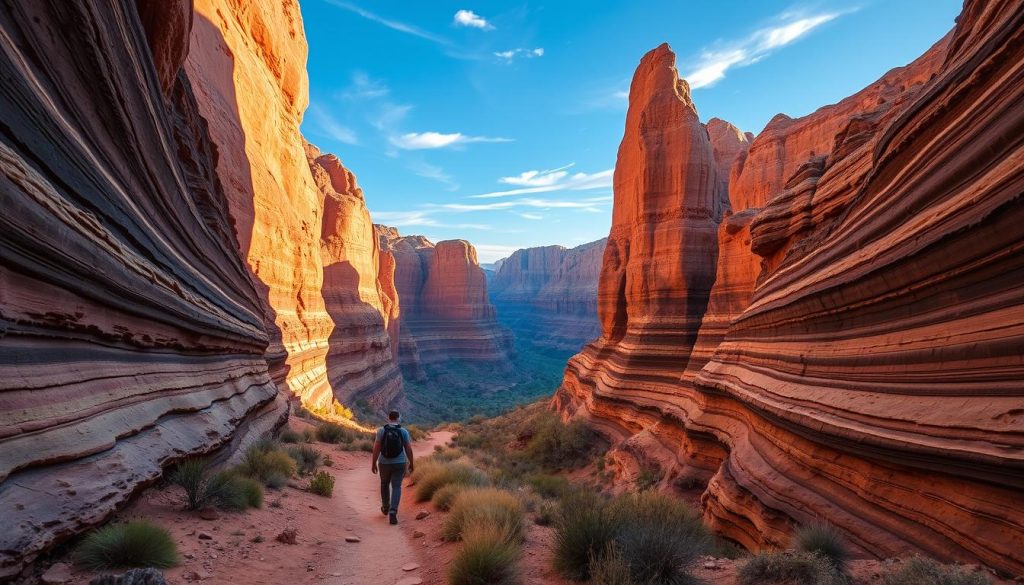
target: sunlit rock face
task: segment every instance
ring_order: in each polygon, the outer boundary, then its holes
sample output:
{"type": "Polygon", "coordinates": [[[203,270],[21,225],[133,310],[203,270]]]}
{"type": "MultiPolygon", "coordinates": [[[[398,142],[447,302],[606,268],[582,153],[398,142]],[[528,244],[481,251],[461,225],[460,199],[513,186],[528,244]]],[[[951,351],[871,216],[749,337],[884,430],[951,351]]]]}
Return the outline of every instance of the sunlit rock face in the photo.
{"type": "Polygon", "coordinates": [[[190,49],[185,68],[195,90],[200,112],[209,122],[210,133],[219,153],[216,169],[225,190],[240,249],[261,290],[267,327],[272,337],[267,353],[274,377],[311,408],[330,406],[333,398],[327,372],[328,340],[334,327],[321,291],[324,279],[321,251],[322,194],[315,184],[306,157],[299,125],[308,102],[308,80],[305,67],[307,50],[299,8],[295,0],[242,2],[227,0],[196,0],[190,49]]]}
{"type": "MultiPolygon", "coordinates": [[[[1017,1],[968,1],[953,33],[908,67],[894,70],[858,94],[801,119],[775,118],[733,165],[728,186],[731,211],[719,226],[716,276],[688,366],[671,391],[612,372],[648,370],[648,360],[606,351],[599,342],[572,360],[555,402],[566,413],[588,416],[620,443],[615,452],[620,466],[655,465],[665,474],[664,490],[699,486],[705,518],[721,534],[754,549],[785,546],[794,527],[821,517],[840,528],[860,555],[887,556],[922,550],[940,559],[976,561],[1016,574],[1024,573],[1024,512],[1019,503],[1024,484],[1023,389],[1024,318],[1022,232],[1016,227],[1024,218],[1023,132],[1024,5],[1017,1]]],[[[598,306],[605,323],[615,323],[618,306],[604,301],[598,306]]],[[[620,263],[606,255],[603,273],[618,273],[620,263]]],[[[676,160],[660,172],[673,175],[680,164],[676,160]]]]}
{"type": "Polygon", "coordinates": [[[310,170],[323,198],[323,218],[321,236],[321,255],[324,265],[323,297],[334,327],[329,339],[327,362],[328,379],[336,399],[345,405],[364,400],[381,411],[399,399],[402,388],[402,379],[394,353],[397,349],[389,332],[390,322],[398,317],[393,280],[395,268],[382,261],[373,224],[355,176],[332,154],[323,154],[308,144],[306,149],[310,170]]]}
{"type": "Polygon", "coordinates": [[[0,488],[0,580],[9,579],[44,549],[104,519],[138,489],[157,478],[163,466],[187,454],[209,451],[276,421],[273,404],[277,390],[264,357],[269,340],[264,324],[263,295],[239,253],[227,189],[217,173],[218,149],[182,65],[194,27],[190,1],[138,2],[104,2],[19,2],[0,6],[0,66],[5,81],[0,88],[0,208],[0,488]]]}
{"type": "Polygon", "coordinates": [[[518,250],[502,261],[488,285],[491,300],[497,309],[499,320],[513,330],[517,337],[540,348],[574,352],[600,335],[600,323],[597,316],[597,286],[605,244],[605,238],[570,249],[558,245],[518,250]]]}
{"type": "Polygon", "coordinates": [[[422,236],[402,236],[393,228],[378,225],[379,245],[394,257],[395,267],[394,282],[400,304],[399,362],[405,374],[413,378],[424,378],[423,366],[454,360],[463,360],[481,364],[489,363],[500,370],[510,368],[511,335],[497,323],[494,306],[488,300],[486,278],[478,263],[475,248],[465,240],[448,240],[434,244],[422,236]]]}

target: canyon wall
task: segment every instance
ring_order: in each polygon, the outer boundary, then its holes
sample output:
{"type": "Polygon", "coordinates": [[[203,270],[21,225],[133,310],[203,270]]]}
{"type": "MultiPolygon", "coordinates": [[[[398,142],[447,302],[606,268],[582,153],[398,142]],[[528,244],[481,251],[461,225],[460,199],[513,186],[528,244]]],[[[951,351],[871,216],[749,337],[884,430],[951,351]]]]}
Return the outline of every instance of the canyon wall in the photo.
{"type": "Polygon", "coordinates": [[[404,373],[413,378],[424,379],[423,366],[455,360],[466,360],[504,370],[510,369],[511,334],[497,323],[495,308],[488,299],[486,278],[478,263],[475,248],[465,240],[447,240],[434,244],[422,236],[401,236],[394,227],[377,226],[380,247],[394,258],[394,283],[400,305],[399,362],[404,373]]]}
{"type": "Polygon", "coordinates": [[[517,250],[509,258],[502,260],[488,284],[490,298],[496,308],[499,320],[520,338],[538,347],[566,351],[577,351],[586,343],[600,336],[600,323],[597,316],[597,286],[606,239],[602,239],[569,249],[557,245],[517,250]]]}
{"type": "MultiPolygon", "coordinates": [[[[1020,221],[1024,219],[1024,108],[1024,5],[1020,1],[968,1],[953,33],[907,68],[898,68],[851,98],[796,120],[777,115],[732,166],[728,183],[730,208],[719,229],[716,278],[694,344],[684,337],[671,342],[678,354],[689,350],[685,372],[672,386],[650,382],[651,360],[644,344],[610,350],[628,293],[599,296],[603,338],[572,360],[554,403],[566,413],[589,417],[620,445],[611,456],[622,474],[641,466],[655,466],[664,476],[663,489],[700,488],[705,519],[722,534],[752,549],[785,547],[795,526],[823,517],[842,530],[858,554],[885,557],[921,550],[940,559],[980,562],[1012,574],[1024,573],[1024,513],[1019,504],[1024,482],[1024,393],[1021,389],[1024,347],[1024,260],[1020,221]]],[[[632,190],[616,183],[615,206],[638,207],[632,190]]],[[[655,173],[670,178],[693,159],[674,157],[655,173]]],[[[621,259],[607,253],[601,279],[621,273],[621,259]]],[[[632,142],[635,119],[628,119],[623,148],[632,142]]],[[[647,108],[647,99],[631,100],[630,113],[647,108]]],[[[649,78],[649,56],[641,65],[636,78],[649,78]]],[[[665,307],[651,307],[646,319],[656,321],[665,307]]],[[[640,199],[661,200],[660,191],[651,188],[640,199]]],[[[688,96],[677,91],[679,108],[689,104],[688,96]]],[[[620,153],[620,166],[636,162],[620,153]]]]}
{"type": "Polygon", "coordinates": [[[165,464],[190,453],[209,451],[243,435],[247,427],[274,420],[276,387],[263,354],[270,340],[264,325],[263,295],[238,254],[228,198],[215,170],[219,154],[182,66],[194,21],[189,1],[138,2],[99,2],[59,1],[4,4],[0,11],[0,66],[5,81],[0,88],[0,203],[0,467],[0,503],[4,527],[0,534],[0,581],[13,577],[42,550],[105,518],[136,491],[159,476],[165,464]]]}

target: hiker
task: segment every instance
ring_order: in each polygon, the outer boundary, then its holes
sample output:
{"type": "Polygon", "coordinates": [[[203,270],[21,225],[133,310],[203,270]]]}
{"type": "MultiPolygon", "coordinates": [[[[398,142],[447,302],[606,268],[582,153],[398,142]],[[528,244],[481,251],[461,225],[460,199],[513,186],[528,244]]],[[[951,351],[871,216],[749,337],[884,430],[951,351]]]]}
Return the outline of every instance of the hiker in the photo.
{"type": "Polygon", "coordinates": [[[400,426],[400,413],[396,410],[391,410],[388,415],[389,422],[377,430],[376,437],[372,453],[372,473],[377,474],[380,470],[381,492],[381,511],[383,515],[388,515],[390,524],[397,525],[397,515],[401,494],[402,482],[407,469],[411,474],[414,470],[414,459],[409,432],[400,426]]]}

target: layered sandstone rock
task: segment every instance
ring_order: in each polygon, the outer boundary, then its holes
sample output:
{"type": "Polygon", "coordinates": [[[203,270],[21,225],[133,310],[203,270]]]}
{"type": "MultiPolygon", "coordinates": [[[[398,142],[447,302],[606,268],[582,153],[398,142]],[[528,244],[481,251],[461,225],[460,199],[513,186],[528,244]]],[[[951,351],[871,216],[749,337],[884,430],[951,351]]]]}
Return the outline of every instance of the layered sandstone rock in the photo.
{"type": "MultiPolygon", "coordinates": [[[[649,361],[641,351],[602,354],[590,347],[572,361],[556,402],[568,412],[587,413],[609,434],[624,439],[618,450],[643,464],[653,458],[674,483],[706,485],[702,498],[705,518],[720,532],[752,549],[786,546],[794,526],[822,517],[838,527],[861,555],[890,556],[920,550],[943,559],[978,561],[1014,574],[1024,573],[1024,512],[1019,505],[1024,482],[1022,363],[1024,303],[1018,286],[1024,276],[1024,240],[1016,226],[1023,218],[1024,111],[1019,106],[1024,96],[1024,5],[1018,1],[967,1],[954,33],[908,67],[897,69],[855,96],[796,121],[777,116],[733,167],[729,188],[734,214],[723,221],[715,286],[685,373],[672,391],[642,380],[608,389],[611,370],[647,372],[649,361]]],[[[603,319],[614,324],[618,306],[600,304],[603,319]]],[[[607,257],[604,273],[618,273],[620,263],[607,257]]],[[[666,165],[660,173],[674,175],[677,165],[666,165]]]]}
{"type": "Polygon", "coordinates": [[[218,157],[188,80],[180,71],[189,39],[189,1],[140,2],[137,16],[134,4],[67,1],[5,4],[0,10],[0,67],[5,81],[0,88],[0,306],[0,539],[0,582],[12,576],[43,549],[99,522],[176,459],[222,446],[259,418],[278,393],[263,356],[269,340],[264,327],[262,299],[238,253],[227,200],[214,168],[218,157]]]}
{"type": "Polygon", "coordinates": [[[397,325],[392,327],[390,320],[398,318],[398,305],[393,282],[394,272],[393,259],[390,255],[382,261],[373,224],[354,174],[343,166],[334,154],[322,154],[314,147],[307,145],[307,157],[314,180],[322,195],[321,257],[324,264],[323,296],[334,327],[328,341],[329,347],[326,359],[327,374],[335,399],[344,404],[365,400],[379,409],[385,409],[399,397],[402,389],[402,379],[394,354],[397,349],[397,325]]]}
{"type": "Polygon", "coordinates": [[[497,310],[499,320],[513,331],[517,337],[542,348],[576,352],[586,343],[600,336],[600,323],[597,316],[597,286],[606,239],[602,239],[570,249],[558,245],[518,250],[502,262],[488,284],[491,299],[497,310]]]}
{"type": "Polygon", "coordinates": [[[500,369],[510,368],[511,335],[497,323],[495,311],[487,296],[486,278],[477,260],[475,249],[465,240],[448,240],[434,244],[422,236],[400,236],[394,228],[378,226],[379,244],[395,258],[395,286],[401,308],[401,331],[399,339],[399,360],[404,372],[413,377],[423,378],[422,365],[453,360],[467,360],[479,363],[490,363],[500,369]]]}
{"type": "Polygon", "coordinates": [[[275,378],[284,384],[308,406],[315,408],[331,405],[333,398],[327,374],[328,339],[333,327],[321,293],[324,265],[320,256],[321,196],[309,170],[299,126],[308,101],[308,80],[305,68],[307,47],[296,0],[248,2],[228,0],[195,0],[195,15],[186,72],[195,89],[201,114],[209,121],[211,138],[218,148],[217,172],[225,188],[241,251],[260,288],[267,328],[272,334],[268,355],[275,378]]]}

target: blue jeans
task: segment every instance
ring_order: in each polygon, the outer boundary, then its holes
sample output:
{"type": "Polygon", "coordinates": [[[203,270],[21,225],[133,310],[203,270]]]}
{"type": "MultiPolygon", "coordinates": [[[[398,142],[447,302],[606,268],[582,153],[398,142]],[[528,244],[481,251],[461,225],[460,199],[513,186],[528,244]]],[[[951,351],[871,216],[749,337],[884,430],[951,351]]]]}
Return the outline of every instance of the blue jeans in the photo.
{"type": "Polygon", "coordinates": [[[406,469],[406,463],[394,463],[390,464],[380,463],[378,466],[381,485],[381,497],[382,507],[389,508],[390,513],[397,513],[401,496],[402,483],[406,469]]]}

